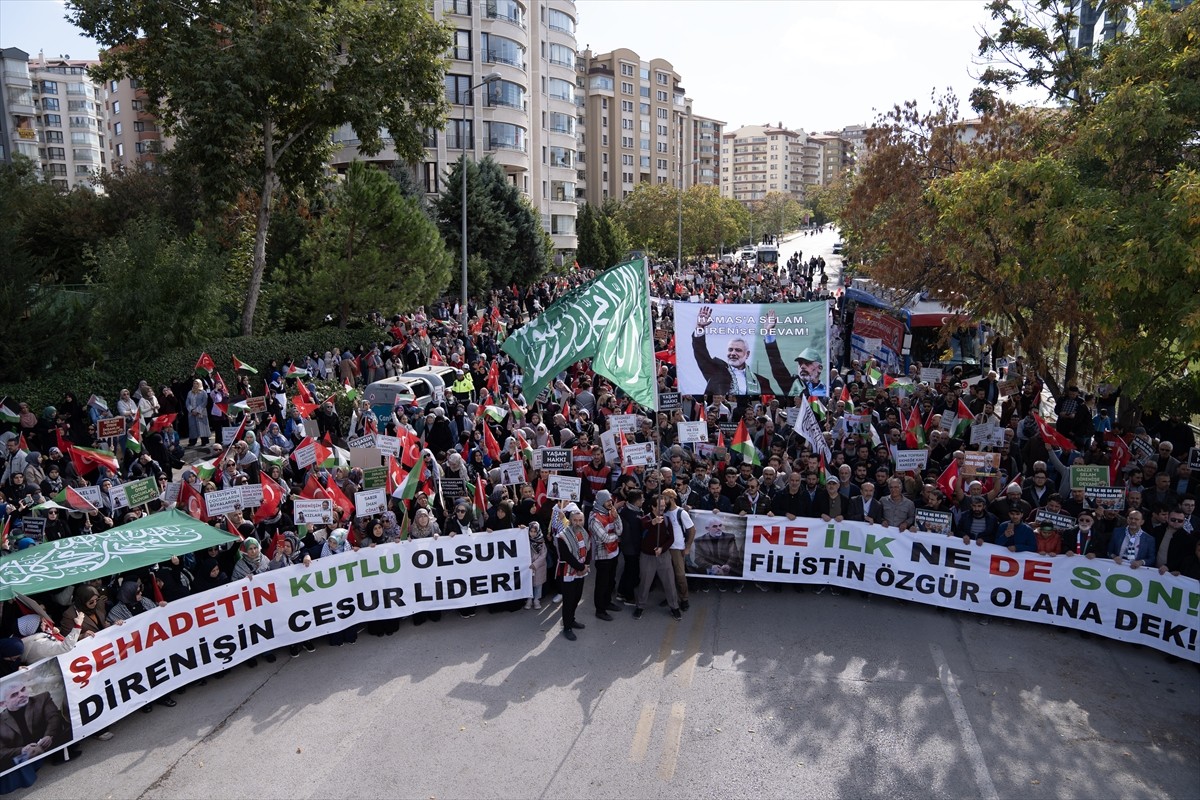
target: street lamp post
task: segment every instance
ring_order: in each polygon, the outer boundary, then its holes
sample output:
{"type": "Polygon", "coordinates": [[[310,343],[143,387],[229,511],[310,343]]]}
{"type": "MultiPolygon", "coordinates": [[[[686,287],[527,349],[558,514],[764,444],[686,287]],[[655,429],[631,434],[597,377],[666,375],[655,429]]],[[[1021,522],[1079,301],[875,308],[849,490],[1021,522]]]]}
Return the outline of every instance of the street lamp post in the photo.
{"type": "MultiPolygon", "coordinates": [[[[463,105],[461,125],[459,132],[459,142],[463,149],[461,169],[461,320],[464,342],[468,334],[468,256],[467,233],[467,146],[462,140],[466,127],[468,105],[471,101],[474,90],[500,79],[501,75],[497,72],[491,72],[484,75],[479,83],[470,86],[465,92],[467,98],[463,105]]],[[[476,140],[472,129],[471,143],[473,148],[476,140]]]]}
{"type": "Polygon", "coordinates": [[[680,186],[678,198],[677,221],[677,233],[678,237],[677,244],[677,269],[682,271],[682,203],[684,188],[684,168],[691,167],[698,163],[701,159],[697,158],[686,164],[681,166],[680,175],[680,186]]]}

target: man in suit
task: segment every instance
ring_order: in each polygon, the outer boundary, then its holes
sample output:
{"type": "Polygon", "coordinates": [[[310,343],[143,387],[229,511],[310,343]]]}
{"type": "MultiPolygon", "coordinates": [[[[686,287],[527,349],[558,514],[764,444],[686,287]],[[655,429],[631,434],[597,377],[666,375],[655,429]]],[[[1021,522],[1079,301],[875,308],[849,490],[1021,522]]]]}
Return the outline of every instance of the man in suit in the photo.
{"type": "Polygon", "coordinates": [[[1126,527],[1115,530],[1110,541],[1108,554],[1116,564],[1122,565],[1128,562],[1130,567],[1135,569],[1145,565],[1155,563],[1156,551],[1154,539],[1148,531],[1143,530],[1144,517],[1140,510],[1131,510],[1126,517],[1126,527]]]}
{"type": "Polygon", "coordinates": [[[849,499],[846,519],[859,522],[878,523],[882,518],[882,509],[877,500],[874,499],[875,485],[869,481],[864,481],[860,487],[860,495],[849,499]]]}
{"type": "Polygon", "coordinates": [[[4,708],[0,713],[0,769],[8,769],[34,759],[64,744],[69,737],[69,728],[61,711],[47,691],[30,696],[28,687],[20,681],[14,681],[5,688],[0,704],[4,708]]]}
{"type": "MultiPolygon", "coordinates": [[[[714,320],[711,306],[703,306],[699,311],[692,339],[693,356],[707,383],[704,394],[742,395],[779,394],[767,377],[754,372],[750,363],[750,345],[745,338],[732,338],[727,345],[726,361],[709,355],[705,330],[714,320]]],[[[774,366],[783,362],[774,335],[769,335],[765,344],[769,362],[774,366]]],[[[788,374],[785,367],[781,374],[788,374]]],[[[768,328],[773,331],[773,324],[768,328]]]]}

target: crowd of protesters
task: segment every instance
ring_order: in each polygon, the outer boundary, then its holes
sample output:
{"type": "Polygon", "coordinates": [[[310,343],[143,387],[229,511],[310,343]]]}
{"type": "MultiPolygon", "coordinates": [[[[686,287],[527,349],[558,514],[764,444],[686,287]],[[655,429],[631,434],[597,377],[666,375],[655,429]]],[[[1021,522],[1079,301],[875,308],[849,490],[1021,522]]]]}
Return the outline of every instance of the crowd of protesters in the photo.
{"type": "MultiPolygon", "coordinates": [[[[44,615],[9,600],[0,613],[0,675],[71,647],[79,640],[167,602],[255,574],[385,542],[524,528],[531,543],[534,590],[530,600],[489,606],[487,611],[561,612],[564,637],[575,640],[580,606],[605,623],[627,607],[638,620],[655,608],[680,620],[694,591],[743,591],[741,582],[698,580],[683,573],[695,536],[690,510],[864,521],[916,536],[944,535],[1052,556],[1101,558],[1200,580],[1200,515],[1196,513],[1197,477],[1188,465],[1193,432],[1175,419],[1123,430],[1112,401],[1071,387],[1049,415],[1058,436],[1046,436],[1035,416],[1045,409],[1042,380],[1017,359],[973,380],[947,370],[939,382],[921,383],[919,363],[908,376],[870,377],[873,365],[849,359],[836,324],[830,335],[835,368],[820,407],[832,460],[823,465],[788,423],[788,407],[810,402],[810,397],[681,397],[680,408],[667,413],[636,407],[585,362],[574,364],[537,398],[524,395],[521,372],[499,349],[504,337],[590,273],[581,273],[495,293],[471,312],[466,332],[457,323],[459,308],[445,303],[388,318],[371,315],[381,334],[377,346],[281,358],[223,382],[217,369],[168,385],[124,388],[112,405],[85,385],[39,413],[15,399],[17,422],[1,425],[0,514],[6,553],[76,534],[98,533],[167,507],[173,482],[202,494],[269,478],[282,490],[278,503],[208,521],[238,534],[242,543],[180,556],[146,569],[36,596],[44,615]],[[383,514],[357,518],[352,497],[363,487],[363,471],[335,459],[300,469],[289,455],[308,440],[335,446],[369,433],[397,435],[411,451],[397,460],[402,471],[422,466],[422,489],[409,502],[393,497],[383,514]],[[425,407],[398,405],[381,418],[361,395],[371,383],[432,363],[458,370],[441,401],[425,407]],[[568,448],[583,491],[577,503],[546,499],[546,472],[528,469],[529,482],[517,487],[501,485],[499,465],[542,447],[568,448]],[[968,407],[972,425],[994,422],[1004,433],[999,471],[978,480],[938,481],[972,449],[969,429],[942,430],[941,415],[959,410],[968,407]],[[626,470],[607,462],[599,440],[615,413],[643,416],[630,441],[654,443],[658,463],[626,470]],[[729,423],[743,423],[761,466],[724,446],[678,444],[677,422],[707,419],[712,443],[729,423]],[[1108,465],[1123,501],[1097,507],[1082,490],[1071,490],[1069,466],[1108,465]],[[150,477],[159,482],[162,498],[137,509],[115,507],[107,490],[117,483],[150,477]],[[37,509],[68,487],[100,486],[102,502],[95,510],[37,509]],[[333,497],[333,524],[299,525],[292,511],[298,497],[333,497]],[[141,430],[140,447],[95,438],[99,421],[119,414],[141,430]],[[112,447],[120,460],[117,471],[75,462],[71,447],[112,447]],[[927,468],[912,474],[895,470],[896,450],[927,449],[927,468]],[[444,497],[438,487],[445,476],[481,489],[482,507],[471,497],[444,497]],[[917,522],[917,509],[948,510],[951,520],[937,531],[917,522]],[[266,396],[267,411],[238,416],[241,400],[266,396]],[[1074,519],[1070,528],[1042,523],[1042,509],[1074,519]],[[222,430],[235,424],[243,433],[224,448],[222,430]]],[[[795,253],[780,269],[762,272],[740,262],[655,268],[650,274],[657,318],[656,351],[669,349],[672,299],[711,302],[783,302],[827,298],[824,259],[795,253]]],[[[658,364],[660,392],[676,389],[676,369],[669,357],[658,364]]],[[[326,637],[331,646],[353,644],[360,631],[349,629],[326,637]]],[[[366,634],[392,635],[400,622],[370,622],[366,634]]],[[[414,615],[414,626],[438,620],[438,612],[414,615]]],[[[312,641],[289,648],[292,658],[315,648],[312,641]]]]}

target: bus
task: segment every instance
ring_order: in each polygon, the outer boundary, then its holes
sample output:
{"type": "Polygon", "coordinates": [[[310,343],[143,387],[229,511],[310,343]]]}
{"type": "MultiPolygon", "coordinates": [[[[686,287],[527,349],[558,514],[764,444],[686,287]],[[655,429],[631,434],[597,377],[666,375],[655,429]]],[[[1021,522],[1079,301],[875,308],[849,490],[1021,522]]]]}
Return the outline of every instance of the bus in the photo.
{"type": "Polygon", "coordinates": [[[777,268],[779,261],[779,251],[776,245],[761,244],[756,247],[756,260],[759,267],[772,268],[777,268]]]}

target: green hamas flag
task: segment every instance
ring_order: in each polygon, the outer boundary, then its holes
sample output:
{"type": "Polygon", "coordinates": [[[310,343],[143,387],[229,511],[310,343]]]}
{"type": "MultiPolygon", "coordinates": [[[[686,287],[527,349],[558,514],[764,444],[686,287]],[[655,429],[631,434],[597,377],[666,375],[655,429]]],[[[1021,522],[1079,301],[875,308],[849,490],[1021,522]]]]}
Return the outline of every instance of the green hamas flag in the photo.
{"type": "Polygon", "coordinates": [[[177,555],[238,541],[237,537],[198,521],[173,508],[101,533],[65,538],[28,548],[0,559],[0,601],[11,599],[15,593],[30,595],[120,573],[129,573],[177,555]]]}
{"type": "Polygon", "coordinates": [[[552,381],[553,377],[574,362],[590,357],[596,372],[612,380],[636,402],[651,409],[656,407],[656,380],[649,293],[644,260],[638,259],[620,264],[603,272],[591,281],[572,290],[549,306],[543,313],[511,335],[501,346],[523,370],[525,377],[523,388],[527,396],[534,397],[552,381]]]}

